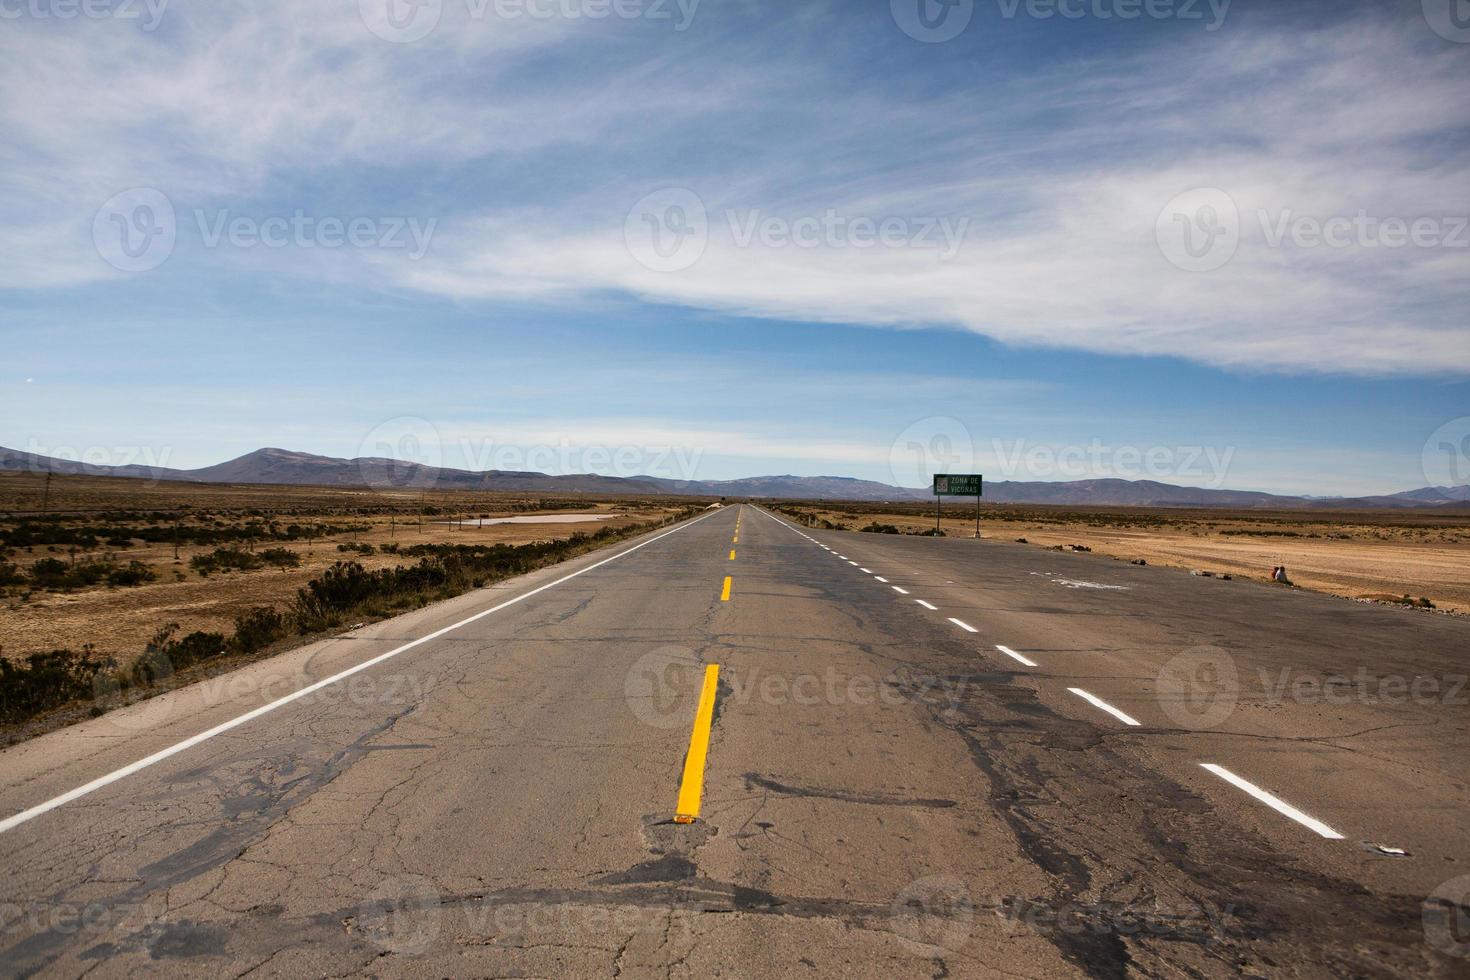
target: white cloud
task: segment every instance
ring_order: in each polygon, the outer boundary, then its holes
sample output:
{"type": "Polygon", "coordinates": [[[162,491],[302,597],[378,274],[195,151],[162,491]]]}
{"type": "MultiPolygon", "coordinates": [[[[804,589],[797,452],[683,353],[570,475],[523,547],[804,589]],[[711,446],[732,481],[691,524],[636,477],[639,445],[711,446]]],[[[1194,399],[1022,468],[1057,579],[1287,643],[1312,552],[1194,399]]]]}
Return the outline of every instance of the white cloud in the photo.
{"type": "MultiPolygon", "coordinates": [[[[1,245],[24,258],[0,270],[0,285],[52,288],[112,275],[88,240],[94,208],[124,186],[160,186],[182,202],[295,204],[312,183],[350,174],[355,208],[415,206],[442,220],[428,256],[419,262],[373,252],[335,256],[268,255],[225,274],[306,275],[465,300],[583,302],[604,292],[745,315],[904,328],[935,325],[975,331],[1008,343],[1140,355],[1171,355],[1241,369],[1421,375],[1470,371],[1463,315],[1470,248],[1271,247],[1257,215],[1444,217],[1470,215],[1470,164],[1461,149],[1470,106],[1462,96],[1466,51],[1440,42],[1418,20],[1351,19],[1288,38],[1233,28],[1134,54],[916,104],[813,58],[794,63],[732,37],[689,35],[677,52],[644,54],[609,25],[551,21],[444,25],[420,45],[392,45],[367,35],[352,4],[174,4],[169,29],[152,36],[101,22],[66,31],[10,30],[0,52],[0,121],[12,139],[0,185],[1,245]],[[738,246],[722,214],[728,207],[793,220],[834,210],[846,216],[971,219],[963,248],[948,262],[935,249],[738,246]],[[679,272],[656,273],[635,262],[624,240],[624,217],[635,200],[665,184],[698,192],[710,214],[709,245],[697,263],[679,272]],[[1240,247],[1224,268],[1196,274],[1171,266],[1155,240],[1155,219],[1173,196],[1197,186],[1225,189],[1241,211],[1240,247]],[[461,188],[472,170],[490,184],[501,166],[545,166],[532,197],[513,206],[461,188]],[[566,176],[589,153],[609,158],[606,174],[566,176]]],[[[216,270],[235,257],[202,256],[216,270]]]]}

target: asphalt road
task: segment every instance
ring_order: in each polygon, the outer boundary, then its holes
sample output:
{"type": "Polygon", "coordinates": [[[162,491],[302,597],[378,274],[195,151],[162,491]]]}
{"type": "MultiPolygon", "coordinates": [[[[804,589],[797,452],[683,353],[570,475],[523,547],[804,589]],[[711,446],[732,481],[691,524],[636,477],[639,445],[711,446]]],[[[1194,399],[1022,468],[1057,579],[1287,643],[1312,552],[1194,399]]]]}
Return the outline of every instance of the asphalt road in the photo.
{"type": "Polygon", "coordinates": [[[822,976],[1470,976],[1469,624],[1461,620],[999,542],[811,531],[746,505],[190,686],[0,752],[0,970],[9,975],[822,976]],[[705,740],[699,704],[708,665],[719,665],[705,740]],[[692,797],[700,812],[691,824],[672,819],[692,797]]]}

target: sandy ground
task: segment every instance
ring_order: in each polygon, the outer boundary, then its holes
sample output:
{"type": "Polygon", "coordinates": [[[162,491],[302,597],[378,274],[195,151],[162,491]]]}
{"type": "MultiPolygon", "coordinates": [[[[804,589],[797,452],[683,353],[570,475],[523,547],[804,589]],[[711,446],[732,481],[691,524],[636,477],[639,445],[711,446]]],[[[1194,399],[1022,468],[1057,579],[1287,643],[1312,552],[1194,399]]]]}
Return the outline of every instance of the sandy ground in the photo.
{"type": "MultiPolygon", "coordinates": [[[[1095,552],[1125,560],[1141,559],[1153,564],[1266,580],[1275,565],[1285,565],[1292,582],[1301,587],[1350,598],[1412,595],[1429,598],[1438,609],[1470,614],[1470,518],[1427,517],[1404,511],[1379,517],[1357,514],[1336,518],[1320,515],[1196,515],[1189,512],[1151,511],[1161,526],[1131,527],[1134,517],[1097,515],[1081,519],[1074,512],[1053,518],[986,512],[982,515],[982,537],[1017,539],[1042,547],[1084,545],[1095,552]],[[1223,533],[1242,530],[1298,533],[1317,537],[1261,536],[1223,533]]],[[[804,511],[856,529],[875,521],[915,532],[934,527],[933,514],[851,512],[844,509],[800,507],[804,511]]],[[[964,517],[945,515],[942,526],[948,536],[974,536],[973,510],[964,517]]]]}
{"type": "MultiPolygon", "coordinates": [[[[172,545],[137,543],[126,549],[102,548],[78,554],[78,558],[110,557],[122,563],[138,559],[153,568],[159,580],[139,587],[99,587],[68,593],[11,589],[0,600],[0,654],[13,659],[37,651],[93,645],[99,653],[130,657],[139,654],[157,629],[177,622],[181,635],[197,630],[230,633],[235,615],[257,605],[285,606],[298,589],[338,561],[356,561],[370,568],[414,564],[418,558],[381,552],[382,545],[525,543],[564,539],[575,534],[652,522],[677,511],[687,500],[646,502],[594,500],[556,512],[517,512],[511,505],[537,498],[469,498],[464,495],[404,495],[413,512],[359,514],[364,504],[382,506],[382,500],[355,490],[239,487],[206,488],[130,481],[57,478],[50,497],[51,512],[98,514],[115,509],[191,507],[195,515],[208,508],[211,518],[237,524],[264,508],[283,524],[368,524],[369,530],[307,540],[256,542],[251,550],[281,547],[299,554],[300,568],[218,572],[204,578],[189,567],[190,558],[215,547],[181,546],[176,561],[172,545]],[[547,518],[546,522],[457,526],[450,519],[485,517],[547,518]],[[340,544],[371,544],[378,550],[373,555],[339,551],[340,544]],[[426,502],[444,512],[421,518],[416,508],[426,502]],[[568,513],[598,513],[599,519],[568,521],[568,513]]],[[[0,511],[24,511],[39,499],[31,482],[12,477],[0,480],[0,511]]],[[[70,558],[65,547],[17,550],[5,559],[26,567],[43,557],[70,558]]]]}

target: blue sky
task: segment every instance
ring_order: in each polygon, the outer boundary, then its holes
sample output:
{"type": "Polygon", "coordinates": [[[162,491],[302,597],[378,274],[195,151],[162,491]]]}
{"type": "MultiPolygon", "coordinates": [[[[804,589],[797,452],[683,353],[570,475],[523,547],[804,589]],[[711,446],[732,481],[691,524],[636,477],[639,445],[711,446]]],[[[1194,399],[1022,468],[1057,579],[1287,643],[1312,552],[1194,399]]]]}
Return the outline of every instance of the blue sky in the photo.
{"type": "Polygon", "coordinates": [[[622,0],[614,14],[611,0],[434,0],[417,9],[389,0],[262,4],[161,0],[67,21],[40,0],[0,23],[0,310],[0,445],[56,454],[193,468],[269,445],[344,456],[390,454],[450,465],[721,479],[767,473],[849,475],[915,485],[932,469],[978,469],[992,479],[1136,478],[1305,493],[1381,492],[1470,479],[1469,212],[1470,38],[1431,1],[1380,5],[1231,3],[1139,3],[1087,0],[1050,17],[1041,1],[963,0],[916,20],[919,0],[786,4],[622,0]]]}

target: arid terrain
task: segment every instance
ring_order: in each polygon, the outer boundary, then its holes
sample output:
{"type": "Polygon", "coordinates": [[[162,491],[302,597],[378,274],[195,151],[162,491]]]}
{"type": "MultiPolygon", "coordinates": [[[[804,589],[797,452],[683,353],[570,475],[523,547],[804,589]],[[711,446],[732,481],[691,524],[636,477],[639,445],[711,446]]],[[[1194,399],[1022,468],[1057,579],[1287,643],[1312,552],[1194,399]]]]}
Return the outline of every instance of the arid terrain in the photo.
{"type": "MultiPolygon", "coordinates": [[[[1275,566],[1284,565],[1294,585],[1348,598],[1380,600],[1427,599],[1439,610],[1470,614],[1470,512],[1410,511],[1327,512],[1119,508],[1076,508],[1012,505],[982,505],[981,537],[1024,541],[1037,547],[1082,547],[1118,559],[1266,580],[1275,566]]],[[[935,512],[932,506],[804,503],[781,505],[780,510],[826,525],[858,531],[875,524],[892,526],[902,533],[921,533],[935,528],[935,512]]],[[[940,527],[950,538],[975,536],[974,502],[958,499],[946,502],[940,527]]]]}
{"type": "Polygon", "coordinates": [[[54,476],[47,494],[44,475],[24,473],[0,476],[0,533],[9,534],[18,526],[52,526],[96,539],[92,546],[63,543],[0,547],[0,569],[8,562],[22,574],[47,558],[71,565],[93,561],[145,565],[154,578],[141,584],[35,588],[20,582],[3,587],[0,653],[11,659],[34,652],[87,645],[123,660],[140,652],[161,626],[178,623],[180,635],[198,631],[227,632],[235,617],[250,608],[283,603],[336,562],[352,560],[371,570],[414,563],[395,551],[421,545],[513,545],[559,540],[609,527],[619,529],[655,522],[693,503],[680,497],[654,501],[585,497],[550,498],[515,494],[188,484],[77,476],[54,476]],[[207,559],[221,547],[259,556],[273,549],[291,553],[257,568],[208,568],[207,559]],[[138,528],[149,529],[154,541],[128,535],[138,528]],[[481,524],[480,519],[513,518],[515,523],[481,524]],[[585,521],[567,522],[564,515],[594,514],[585,521]]]}

